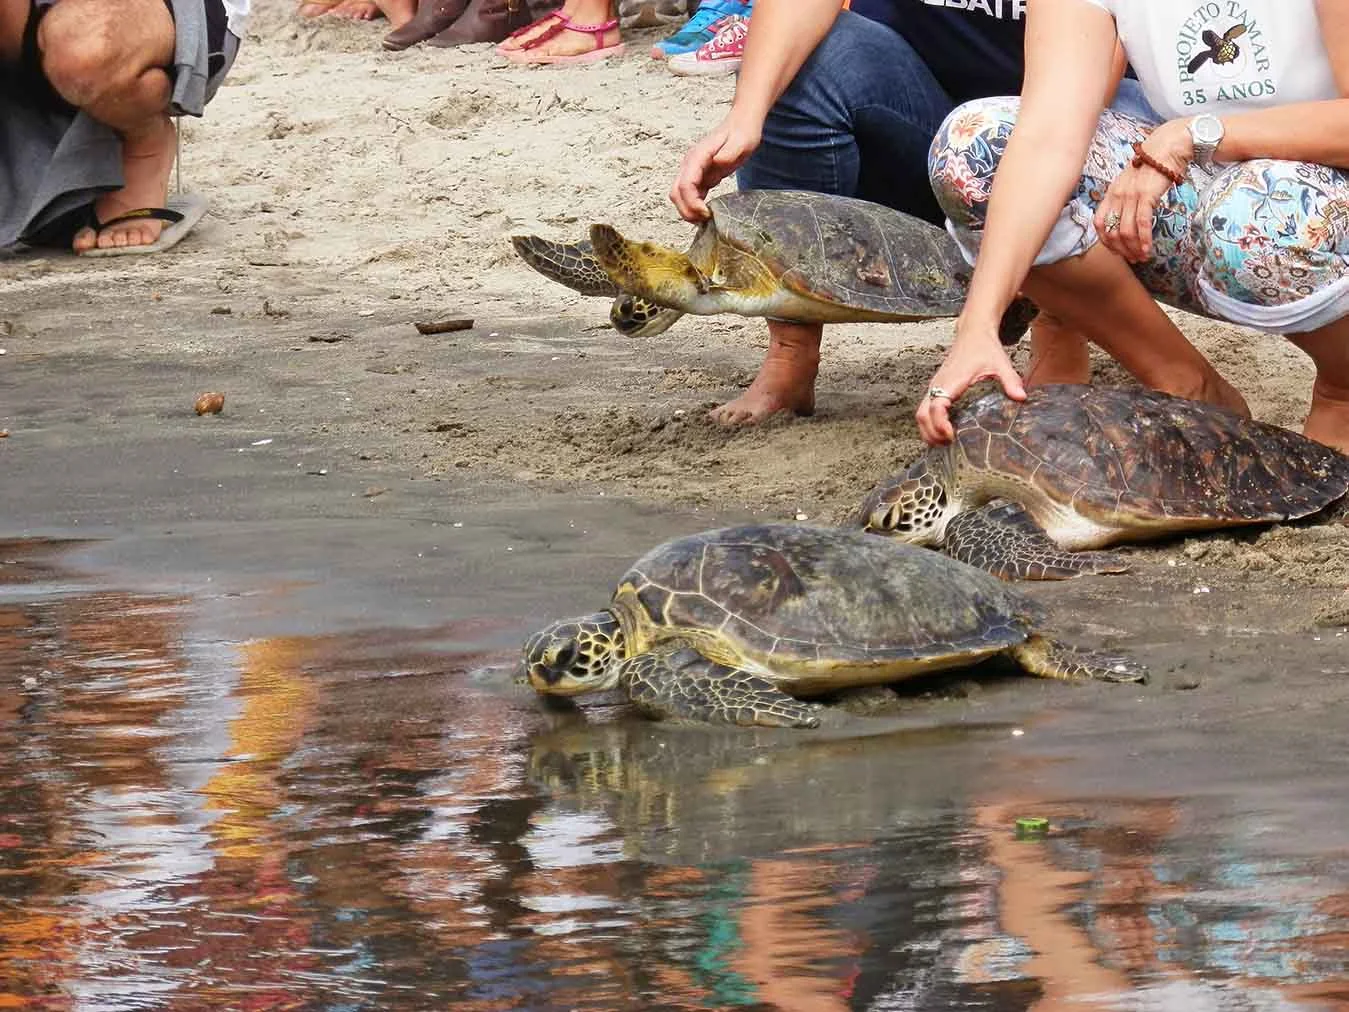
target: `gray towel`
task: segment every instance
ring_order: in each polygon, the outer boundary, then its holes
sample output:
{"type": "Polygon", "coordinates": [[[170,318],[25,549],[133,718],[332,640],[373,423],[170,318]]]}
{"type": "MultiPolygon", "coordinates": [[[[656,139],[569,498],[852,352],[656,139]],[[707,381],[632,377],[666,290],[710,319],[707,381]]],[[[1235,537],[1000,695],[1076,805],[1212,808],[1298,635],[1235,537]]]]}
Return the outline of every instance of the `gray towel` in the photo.
{"type": "MultiPolygon", "coordinates": [[[[102,193],[120,189],[124,182],[121,165],[121,142],[115,132],[80,111],[73,116],[24,100],[28,97],[8,87],[0,95],[0,249],[33,236],[65,214],[91,203],[102,193]]],[[[175,21],[176,33],[171,114],[201,116],[236,55],[239,41],[226,32],[224,64],[215,75],[210,75],[206,0],[167,0],[175,21]]],[[[51,6],[59,0],[36,0],[40,6],[51,6]]]]}

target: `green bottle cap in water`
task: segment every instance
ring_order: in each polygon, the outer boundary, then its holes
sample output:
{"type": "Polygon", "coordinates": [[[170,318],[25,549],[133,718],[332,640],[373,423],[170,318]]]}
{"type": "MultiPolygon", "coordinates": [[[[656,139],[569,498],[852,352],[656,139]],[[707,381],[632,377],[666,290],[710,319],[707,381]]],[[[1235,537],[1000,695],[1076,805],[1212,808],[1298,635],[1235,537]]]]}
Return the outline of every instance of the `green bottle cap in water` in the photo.
{"type": "Polygon", "coordinates": [[[1048,831],[1049,823],[1048,819],[1037,817],[1023,817],[1017,819],[1015,825],[1018,838],[1028,838],[1042,836],[1048,831]]]}

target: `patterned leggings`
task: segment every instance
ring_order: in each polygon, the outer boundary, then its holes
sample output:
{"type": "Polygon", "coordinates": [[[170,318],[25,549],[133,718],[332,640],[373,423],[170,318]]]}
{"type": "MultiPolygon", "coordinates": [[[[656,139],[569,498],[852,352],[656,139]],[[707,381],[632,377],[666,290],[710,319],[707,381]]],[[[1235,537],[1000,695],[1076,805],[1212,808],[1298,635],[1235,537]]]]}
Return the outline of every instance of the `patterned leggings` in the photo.
{"type": "MultiPolygon", "coordinates": [[[[1222,166],[1215,175],[1193,166],[1188,182],[1165,193],[1155,219],[1152,261],[1133,268],[1154,298],[1181,309],[1275,333],[1299,333],[1314,330],[1349,315],[1349,174],[1325,166],[1268,159],[1222,166]]],[[[929,172],[935,194],[967,259],[973,264],[982,236],[991,185],[1018,113],[1018,98],[989,98],[965,103],[945,118],[929,153],[929,172]]],[[[1048,265],[1085,252],[1098,241],[1092,217],[1111,182],[1132,159],[1132,143],[1148,135],[1156,124],[1107,110],[1101,117],[1080,182],[1035,263],[1048,265]]]]}

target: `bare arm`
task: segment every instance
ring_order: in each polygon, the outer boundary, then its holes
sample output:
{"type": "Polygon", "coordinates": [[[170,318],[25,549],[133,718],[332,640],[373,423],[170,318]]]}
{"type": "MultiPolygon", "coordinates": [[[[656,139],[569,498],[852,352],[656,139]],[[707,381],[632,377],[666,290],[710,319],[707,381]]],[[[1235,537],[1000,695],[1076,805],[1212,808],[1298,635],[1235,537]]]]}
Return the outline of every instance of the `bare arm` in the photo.
{"type": "Polygon", "coordinates": [[[754,6],[731,114],[743,122],[756,124],[760,128],[769,111],[813,51],[825,37],[840,12],[841,0],[758,0],[754,6]]]}
{"type": "Polygon", "coordinates": [[[993,336],[1001,316],[1018,291],[1080,177],[1101,111],[1101,96],[1109,93],[1117,41],[1112,17],[1082,0],[1029,0],[1025,74],[1020,111],[992,187],[984,237],[969,296],[957,328],[957,341],[965,333],[993,336]]]}
{"type": "MultiPolygon", "coordinates": [[[[1275,158],[1349,168],[1349,100],[1342,98],[1326,101],[1289,104],[1251,112],[1222,117],[1226,134],[1216,154],[1217,160],[1224,162],[1246,161],[1256,158],[1275,158]]],[[[1340,95],[1349,95],[1349,5],[1342,0],[1318,0],[1317,7],[1324,42],[1330,57],[1340,95]]]]}
{"type": "MultiPolygon", "coordinates": [[[[1224,124],[1224,137],[1214,157],[1220,162],[1230,163],[1262,158],[1273,158],[1349,168],[1349,97],[1321,101],[1284,104],[1245,113],[1216,113],[1224,124]]],[[[1349,96],[1349,5],[1342,0],[1316,0],[1322,37],[1330,57],[1340,96],[1349,96]]],[[[1194,155],[1188,128],[1191,117],[1186,116],[1160,125],[1146,141],[1147,151],[1182,171],[1194,155]]]]}
{"type": "Polygon", "coordinates": [[[1098,124],[1104,96],[1111,94],[1119,58],[1114,20],[1108,13],[1082,0],[1028,0],[1026,67],[1019,115],[993,182],[984,235],[967,302],[957,324],[954,342],[932,385],[946,395],[924,398],[917,413],[920,432],[929,444],[949,442],[953,435],[948,416],[950,402],[979,380],[996,377],[1010,396],[1024,398],[1022,383],[997,338],[998,321],[1017,293],[1081,175],[1088,148],[1098,124]]]}
{"type": "Polygon", "coordinates": [[[690,221],[704,221],[708,215],[705,198],[710,189],[736,170],[758,148],[766,115],[817,46],[824,39],[841,9],[840,0],[757,0],[752,13],[744,57],[731,110],[723,121],[686,153],[669,196],[683,218],[690,221]]]}

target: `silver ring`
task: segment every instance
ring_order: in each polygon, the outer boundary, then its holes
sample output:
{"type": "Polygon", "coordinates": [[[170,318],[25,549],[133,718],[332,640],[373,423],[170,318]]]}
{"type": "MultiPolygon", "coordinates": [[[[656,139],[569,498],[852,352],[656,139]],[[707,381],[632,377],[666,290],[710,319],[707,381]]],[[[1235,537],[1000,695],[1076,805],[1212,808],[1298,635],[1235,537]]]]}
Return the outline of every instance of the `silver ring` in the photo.
{"type": "Polygon", "coordinates": [[[926,394],[929,399],[942,399],[953,400],[950,394],[946,392],[943,388],[936,386],[931,386],[926,394]]]}
{"type": "Polygon", "coordinates": [[[1108,233],[1113,233],[1117,231],[1121,222],[1121,217],[1119,213],[1112,211],[1106,216],[1105,223],[1105,231],[1108,233]]]}

